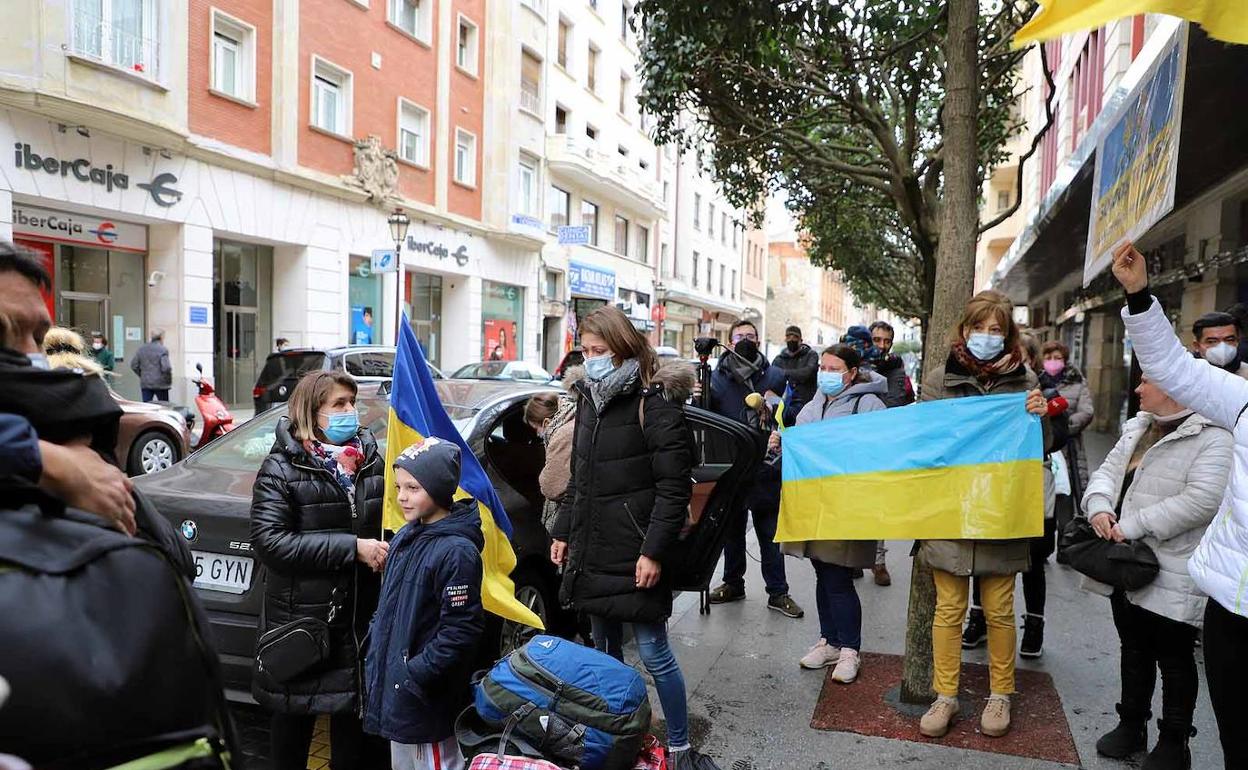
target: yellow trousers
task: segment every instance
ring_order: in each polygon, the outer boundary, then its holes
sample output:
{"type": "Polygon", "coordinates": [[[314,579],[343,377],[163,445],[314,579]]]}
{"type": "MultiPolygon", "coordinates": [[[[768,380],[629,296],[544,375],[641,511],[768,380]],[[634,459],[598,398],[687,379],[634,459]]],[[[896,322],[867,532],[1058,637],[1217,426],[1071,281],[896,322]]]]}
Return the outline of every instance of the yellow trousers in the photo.
{"type": "MultiPolygon", "coordinates": [[[[933,569],[936,592],[936,604],[932,635],[933,651],[933,688],[938,695],[953,697],[958,695],[962,649],[961,645],[962,629],[969,605],[970,578],[933,569]]],[[[1015,691],[1015,657],[1016,635],[1013,596],[1016,576],[982,576],[977,578],[988,629],[987,641],[990,673],[991,694],[1009,695],[1015,691]]]]}

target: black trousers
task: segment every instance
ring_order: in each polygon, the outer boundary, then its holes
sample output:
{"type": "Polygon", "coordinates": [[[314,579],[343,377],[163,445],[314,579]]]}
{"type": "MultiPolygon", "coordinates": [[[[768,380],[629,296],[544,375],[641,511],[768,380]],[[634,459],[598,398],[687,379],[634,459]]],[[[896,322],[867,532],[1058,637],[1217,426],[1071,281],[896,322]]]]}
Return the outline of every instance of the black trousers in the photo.
{"type": "MultiPolygon", "coordinates": [[[[384,770],[389,767],[389,745],[383,738],[364,734],[362,723],[353,712],[330,715],[330,770],[384,770]]],[[[294,714],[274,713],[271,723],[272,770],[306,770],[308,754],[317,718],[315,714],[294,714]]]]}
{"type": "Polygon", "coordinates": [[[1120,669],[1122,718],[1146,721],[1151,717],[1151,705],[1159,669],[1162,681],[1162,720],[1178,729],[1191,727],[1199,687],[1199,681],[1194,652],[1198,629],[1194,626],[1162,616],[1131,604],[1120,590],[1110,598],[1113,618],[1120,637],[1121,647],[1120,669]]]}
{"type": "Polygon", "coordinates": [[[1248,768],[1248,736],[1239,734],[1245,727],[1248,711],[1244,699],[1248,686],[1248,618],[1230,612],[1211,598],[1206,607],[1203,645],[1207,681],[1217,724],[1227,770],[1248,768]]]}

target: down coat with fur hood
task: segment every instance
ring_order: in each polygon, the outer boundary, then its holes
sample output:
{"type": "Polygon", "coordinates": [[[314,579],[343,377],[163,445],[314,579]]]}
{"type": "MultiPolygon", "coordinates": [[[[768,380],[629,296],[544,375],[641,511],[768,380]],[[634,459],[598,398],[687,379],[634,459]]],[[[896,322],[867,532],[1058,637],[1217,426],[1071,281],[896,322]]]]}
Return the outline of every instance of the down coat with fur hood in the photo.
{"type": "Polygon", "coordinates": [[[625,622],[660,622],[671,615],[672,596],[664,573],[655,588],[638,589],[635,582],[636,561],[644,554],[663,565],[685,524],[692,488],[693,439],[682,407],[693,388],[694,370],[684,362],[670,362],[663,365],[645,386],[635,377],[593,397],[590,383],[582,382],[575,386],[580,396],[572,448],[571,480],[552,534],[554,539],[568,542],[568,560],[560,595],[563,603],[589,614],[625,622]]]}

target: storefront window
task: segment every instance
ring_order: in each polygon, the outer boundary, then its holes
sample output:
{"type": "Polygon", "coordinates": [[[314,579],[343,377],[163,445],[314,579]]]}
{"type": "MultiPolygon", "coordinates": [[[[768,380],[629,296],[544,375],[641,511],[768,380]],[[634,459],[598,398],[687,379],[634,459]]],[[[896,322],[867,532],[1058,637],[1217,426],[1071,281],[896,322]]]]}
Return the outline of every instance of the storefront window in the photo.
{"type": "Polygon", "coordinates": [[[440,366],[442,277],[418,272],[406,272],[405,277],[406,283],[405,292],[406,296],[405,309],[413,332],[423,349],[427,360],[435,366],[440,366]]]}
{"type": "Polygon", "coordinates": [[[350,332],[350,343],[360,345],[379,344],[381,340],[379,324],[382,298],[382,285],[381,276],[371,273],[371,258],[352,256],[350,260],[349,286],[350,332]]]}
{"type": "Polygon", "coordinates": [[[108,254],[106,250],[64,245],[61,249],[61,291],[85,292],[107,294],[109,281],[108,254]]]}
{"type": "Polygon", "coordinates": [[[524,293],[524,288],[483,280],[482,318],[483,322],[483,360],[519,360],[522,354],[524,293]]]}

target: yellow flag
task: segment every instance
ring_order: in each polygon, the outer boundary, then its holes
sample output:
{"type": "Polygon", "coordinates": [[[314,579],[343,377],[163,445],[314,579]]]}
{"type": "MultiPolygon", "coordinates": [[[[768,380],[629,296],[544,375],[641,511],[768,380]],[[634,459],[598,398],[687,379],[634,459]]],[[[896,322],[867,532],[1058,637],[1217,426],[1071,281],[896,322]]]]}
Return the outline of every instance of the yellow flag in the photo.
{"type": "Polygon", "coordinates": [[[1248,2],[1244,0],[1041,0],[1041,9],[1015,36],[1013,44],[1016,49],[1031,43],[1051,39],[1068,33],[1096,28],[1114,20],[1139,14],[1154,13],[1171,15],[1197,23],[1213,38],[1239,44],[1248,44],[1248,2]]]}

